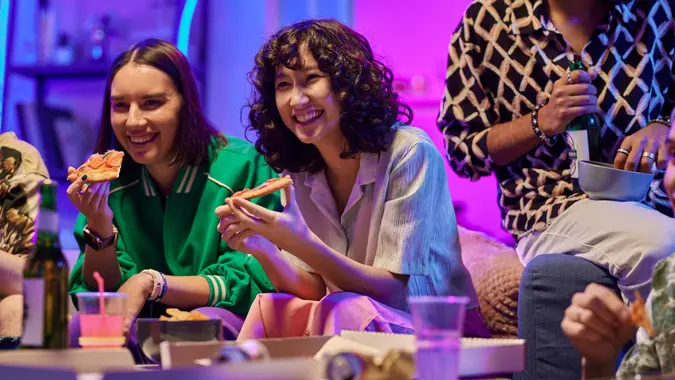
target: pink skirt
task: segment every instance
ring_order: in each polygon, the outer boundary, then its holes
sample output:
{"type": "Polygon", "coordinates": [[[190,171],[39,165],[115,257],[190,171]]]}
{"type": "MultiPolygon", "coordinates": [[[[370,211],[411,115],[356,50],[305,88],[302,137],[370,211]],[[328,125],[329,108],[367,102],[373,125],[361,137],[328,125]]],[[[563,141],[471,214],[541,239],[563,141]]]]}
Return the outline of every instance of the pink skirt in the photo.
{"type": "MultiPolygon", "coordinates": [[[[345,330],[410,334],[414,333],[411,314],[392,308],[365,296],[347,292],[330,293],[319,301],[304,300],[288,294],[278,293],[259,294],[252,304],[237,340],[307,336],[336,335],[345,330]]],[[[464,329],[464,336],[490,338],[490,333],[485,327],[478,308],[467,310],[464,329]]]]}

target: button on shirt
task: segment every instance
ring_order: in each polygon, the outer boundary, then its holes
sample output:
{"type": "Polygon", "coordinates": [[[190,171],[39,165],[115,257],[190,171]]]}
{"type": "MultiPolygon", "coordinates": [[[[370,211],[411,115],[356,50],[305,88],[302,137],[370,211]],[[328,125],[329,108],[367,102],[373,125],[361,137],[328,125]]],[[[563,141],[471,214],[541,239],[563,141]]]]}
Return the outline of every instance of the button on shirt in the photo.
{"type": "MultiPolygon", "coordinates": [[[[392,143],[388,150],[379,154],[361,153],[359,172],[344,211],[339,215],[323,169],[315,173],[288,173],[293,179],[298,205],[308,226],[322,241],[333,249],[360,263],[381,268],[396,274],[409,275],[408,295],[465,295],[471,297],[470,308],[478,305],[470,276],[462,262],[457,227],[442,156],[425,133],[415,127],[397,126],[392,143]]],[[[291,254],[285,253],[297,264],[306,269],[312,269],[291,254]]],[[[327,282],[328,290],[332,292],[341,290],[327,282]]]]}
{"type": "MultiPolygon", "coordinates": [[[[566,76],[565,71],[575,56],[573,50],[550,20],[545,0],[476,0],[469,7],[450,43],[446,79],[446,87],[437,124],[446,137],[447,153],[452,167],[458,174],[475,180],[494,172],[499,183],[503,227],[518,239],[531,230],[544,230],[552,220],[586,195],[576,191],[572,187],[570,148],[562,137],[551,147],[542,144],[506,166],[499,167],[492,162],[487,146],[487,136],[491,126],[511,121],[530,114],[537,105],[545,104],[550,98],[554,82],[566,76]]],[[[614,0],[610,10],[579,55],[585,66],[599,73],[593,83],[598,90],[600,116],[604,123],[601,131],[602,161],[613,162],[616,149],[624,137],[635,133],[657,118],[668,118],[675,102],[675,84],[673,72],[673,58],[675,54],[675,23],[673,16],[672,0],[614,0]]],[[[663,184],[662,171],[657,174],[645,202],[662,213],[673,215],[663,184]]]]}

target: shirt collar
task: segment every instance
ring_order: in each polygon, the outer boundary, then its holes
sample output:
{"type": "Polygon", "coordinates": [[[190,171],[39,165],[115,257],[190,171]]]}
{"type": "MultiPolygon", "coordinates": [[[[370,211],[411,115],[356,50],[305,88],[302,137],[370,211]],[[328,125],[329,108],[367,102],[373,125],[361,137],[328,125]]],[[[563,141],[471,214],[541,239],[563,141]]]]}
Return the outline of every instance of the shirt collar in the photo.
{"type": "MultiPolygon", "coordinates": [[[[369,153],[361,152],[360,157],[359,169],[355,184],[360,185],[366,185],[375,182],[377,173],[377,169],[379,162],[379,154],[375,153],[369,153]]],[[[324,176],[324,169],[323,169],[316,172],[307,174],[304,182],[305,186],[312,188],[318,175],[324,176]]]]}
{"type": "MultiPolygon", "coordinates": [[[[551,21],[548,12],[545,0],[536,0],[532,1],[524,0],[514,1],[509,7],[511,11],[511,30],[513,34],[520,35],[526,35],[540,30],[544,30],[557,32],[557,30],[551,21]]],[[[618,15],[618,21],[631,30],[631,31],[636,32],[639,26],[637,17],[633,10],[636,2],[640,3],[648,0],[614,0],[614,6],[610,11],[610,22],[618,15]]]]}
{"type": "MultiPolygon", "coordinates": [[[[200,167],[191,166],[187,166],[180,169],[174,184],[172,194],[188,194],[193,190],[195,182],[199,182],[199,177],[200,167]]],[[[142,166],[140,182],[146,196],[151,197],[157,196],[158,192],[155,188],[154,183],[146,167],[142,166]]]]}

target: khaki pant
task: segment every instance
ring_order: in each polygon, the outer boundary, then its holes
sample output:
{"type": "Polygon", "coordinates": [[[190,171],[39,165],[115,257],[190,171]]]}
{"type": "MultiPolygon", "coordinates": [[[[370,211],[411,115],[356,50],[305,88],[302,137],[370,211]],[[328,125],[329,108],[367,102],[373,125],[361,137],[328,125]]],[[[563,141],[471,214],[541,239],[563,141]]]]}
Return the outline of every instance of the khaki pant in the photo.
{"type": "Polygon", "coordinates": [[[608,201],[586,199],[576,203],[554,220],[545,231],[532,233],[521,239],[517,246],[517,253],[525,266],[535,256],[543,254],[567,254],[584,258],[608,270],[612,276],[616,277],[625,300],[632,301],[634,297],[633,291],[638,290],[645,299],[651,287],[651,277],[655,263],[675,252],[675,219],[670,218],[640,203],[608,201]]]}

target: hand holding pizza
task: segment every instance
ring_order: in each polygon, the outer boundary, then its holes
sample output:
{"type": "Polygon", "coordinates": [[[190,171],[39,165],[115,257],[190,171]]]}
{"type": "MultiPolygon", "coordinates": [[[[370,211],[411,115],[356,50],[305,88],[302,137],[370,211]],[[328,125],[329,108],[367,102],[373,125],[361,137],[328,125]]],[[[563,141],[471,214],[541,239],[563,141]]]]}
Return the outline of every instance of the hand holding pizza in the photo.
{"type": "Polygon", "coordinates": [[[72,182],[67,191],[68,196],[75,206],[87,219],[89,228],[101,236],[110,236],[112,232],[112,224],[113,214],[108,205],[108,197],[110,189],[110,181],[119,177],[124,155],[122,151],[110,150],[104,154],[93,154],[78,169],[70,167],[68,171],[68,180],[72,182]]]}
{"type": "Polygon", "coordinates": [[[244,198],[236,195],[226,200],[227,205],[216,208],[216,214],[222,219],[218,229],[226,240],[231,240],[241,233],[244,238],[250,238],[255,234],[259,235],[281,249],[291,252],[295,251],[301,244],[312,239],[314,235],[307,225],[300,211],[295,199],[295,190],[291,184],[284,190],[285,204],[284,212],[276,212],[250,202],[244,198]]]}
{"type": "Polygon", "coordinates": [[[112,232],[112,225],[113,215],[112,211],[108,205],[108,199],[110,188],[110,182],[103,182],[88,184],[86,174],[76,180],[68,187],[67,192],[69,198],[73,204],[87,219],[90,228],[101,236],[109,236],[112,232]]]}

